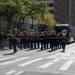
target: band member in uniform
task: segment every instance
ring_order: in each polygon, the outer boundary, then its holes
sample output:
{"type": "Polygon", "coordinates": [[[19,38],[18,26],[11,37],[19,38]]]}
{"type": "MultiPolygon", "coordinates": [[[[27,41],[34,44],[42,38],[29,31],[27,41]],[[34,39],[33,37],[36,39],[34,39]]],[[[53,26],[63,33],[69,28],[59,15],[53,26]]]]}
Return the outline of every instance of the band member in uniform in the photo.
{"type": "Polygon", "coordinates": [[[23,33],[21,32],[19,32],[19,41],[20,39],[19,44],[21,45],[19,45],[21,50],[22,48],[23,50],[23,33]]]}
{"type": "Polygon", "coordinates": [[[34,47],[32,48],[36,49],[36,48],[37,36],[36,32],[34,32],[33,39],[34,47]]]}
{"type": "Polygon", "coordinates": [[[14,29],[12,33],[12,39],[13,51],[14,49],[13,53],[16,53],[17,52],[16,45],[17,47],[17,42],[18,34],[17,29],[14,29]]]}
{"type": "Polygon", "coordinates": [[[30,49],[31,50],[33,50],[33,35],[34,37],[33,32],[30,32],[29,37],[30,49]]]}
{"type": "Polygon", "coordinates": [[[61,39],[62,41],[61,42],[63,50],[63,52],[65,52],[65,48],[66,46],[67,40],[66,36],[62,35],[61,39]]]}
{"type": "Polygon", "coordinates": [[[24,49],[27,48],[27,41],[28,37],[27,39],[27,33],[25,32],[23,32],[23,47],[24,49]]]}
{"type": "Polygon", "coordinates": [[[9,49],[12,49],[12,39],[11,34],[8,35],[9,41],[9,49]]]}
{"type": "Polygon", "coordinates": [[[30,35],[29,33],[26,33],[27,37],[26,35],[26,44],[27,46],[25,47],[30,48],[30,37],[29,39],[30,35]]]}
{"type": "Polygon", "coordinates": [[[44,50],[48,49],[46,48],[47,46],[47,39],[46,34],[47,36],[46,30],[44,33],[44,37],[43,41],[44,45],[44,50]]]}
{"type": "Polygon", "coordinates": [[[44,46],[44,34],[45,33],[41,32],[40,37],[39,35],[41,46],[41,50],[43,50],[44,46]]]}
{"type": "Polygon", "coordinates": [[[1,32],[0,37],[0,49],[4,49],[4,34],[5,33],[1,32]]]}
{"type": "Polygon", "coordinates": [[[40,32],[37,32],[37,48],[40,48],[40,40],[39,35],[40,37],[40,32]]]}
{"type": "Polygon", "coordinates": [[[52,33],[50,36],[50,41],[51,51],[54,51],[55,45],[55,32],[53,30],[52,33]]]}

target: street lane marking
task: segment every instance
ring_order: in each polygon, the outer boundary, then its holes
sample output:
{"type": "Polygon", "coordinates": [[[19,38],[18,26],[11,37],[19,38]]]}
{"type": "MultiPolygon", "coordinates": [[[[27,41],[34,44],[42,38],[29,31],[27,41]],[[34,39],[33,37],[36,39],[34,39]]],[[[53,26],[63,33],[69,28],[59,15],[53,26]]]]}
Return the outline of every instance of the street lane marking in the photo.
{"type": "Polygon", "coordinates": [[[0,61],[9,59],[14,58],[16,57],[14,56],[10,57],[8,57],[0,59],[0,61]]]}
{"type": "Polygon", "coordinates": [[[66,62],[63,66],[58,69],[60,70],[67,70],[71,65],[74,61],[75,60],[70,60],[66,62]]]}
{"type": "Polygon", "coordinates": [[[51,60],[54,62],[57,62],[61,59],[56,58],[58,59],[51,60]]]}
{"type": "Polygon", "coordinates": [[[11,75],[11,74],[16,72],[16,70],[12,70],[6,73],[7,75],[11,75]]]}
{"type": "Polygon", "coordinates": [[[55,58],[59,55],[61,54],[59,53],[46,57],[47,59],[51,58],[55,58]]]}
{"type": "Polygon", "coordinates": [[[58,53],[51,55],[45,58],[50,59],[54,58],[65,59],[75,59],[74,56],[75,52],[74,54],[74,50],[73,52],[70,46],[70,50],[67,51],[67,48],[65,53],[58,53]]]}
{"type": "Polygon", "coordinates": [[[15,60],[2,63],[0,63],[0,65],[7,65],[13,63],[14,63],[21,60],[28,59],[30,57],[24,57],[16,59],[15,60]]]}
{"type": "Polygon", "coordinates": [[[52,65],[53,64],[55,63],[53,62],[49,62],[37,68],[43,68],[43,69],[47,68],[47,67],[52,65]]]}
{"type": "Polygon", "coordinates": [[[56,59],[52,60],[52,61],[45,64],[37,68],[41,68],[44,69],[50,66],[56,62],[57,62],[61,59],[56,59]]]}
{"type": "Polygon", "coordinates": [[[74,45],[75,45],[75,43],[69,45],[67,45],[66,50],[67,52],[64,53],[64,54],[63,53],[57,53],[58,54],[51,55],[45,58],[47,58],[49,59],[49,58],[55,58],[59,56],[60,57],[60,55],[70,56],[71,53],[73,48],[74,49],[75,48],[74,45]],[[69,49],[69,50],[68,49],[69,49]],[[68,50],[68,51],[67,50],[68,50]]]}
{"type": "Polygon", "coordinates": [[[23,67],[30,64],[41,60],[45,58],[39,58],[34,60],[33,60],[23,63],[17,66],[19,66],[23,67]]]}
{"type": "Polygon", "coordinates": [[[23,71],[21,71],[14,74],[15,75],[19,75],[25,72],[23,71]]]}

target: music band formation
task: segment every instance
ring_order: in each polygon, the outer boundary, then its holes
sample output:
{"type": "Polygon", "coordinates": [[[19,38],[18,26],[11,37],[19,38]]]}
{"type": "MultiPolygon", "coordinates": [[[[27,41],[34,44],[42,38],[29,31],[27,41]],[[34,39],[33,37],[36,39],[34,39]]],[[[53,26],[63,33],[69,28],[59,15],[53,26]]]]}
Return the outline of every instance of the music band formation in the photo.
{"type": "Polygon", "coordinates": [[[12,52],[16,53],[17,51],[17,47],[21,49],[24,49],[29,48],[31,50],[36,49],[45,50],[50,49],[50,51],[53,51],[60,48],[63,48],[63,53],[65,51],[65,47],[67,40],[65,36],[64,37],[62,33],[56,33],[55,31],[49,32],[50,31],[38,32],[29,32],[31,33],[22,32],[15,30],[13,30],[12,34],[9,35],[9,49],[12,49],[12,47],[14,51],[12,52]]]}

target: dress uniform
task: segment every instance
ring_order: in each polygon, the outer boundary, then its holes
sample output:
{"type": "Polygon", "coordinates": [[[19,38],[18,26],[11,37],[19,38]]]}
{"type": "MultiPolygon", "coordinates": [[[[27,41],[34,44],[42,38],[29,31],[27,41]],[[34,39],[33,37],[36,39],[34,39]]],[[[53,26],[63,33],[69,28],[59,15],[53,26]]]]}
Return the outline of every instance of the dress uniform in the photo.
{"type": "Polygon", "coordinates": [[[61,38],[62,41],[61,42],[63,50],[64,53],[65,51],[65,50],[67,39],[63,34],[61,38]]]}
{"type": "Polygon", "coordinates": [[[37,48],[40,48],[40,40],[39,35],[40,37],[40,32],[37,33],[37,38],[36,42],[37,44],[37,48]]]}
{"type": "Polygon", "coordinates": [[[9,41],[9,49],[12,49],[12,39],[11,34],[8,35],[9,41]]]}
{"type": "Polygon", "coordinates": [[[27,36],[26,32],[23,32],[23,48],[25,49],[27,46],[27,36]]]}
{"type": "Polygon", "coordinates": [[[15,28],[12,34],[12,39],[13,51],[14,49],[13,53],[16,53],[17,51],[16,47],[17,45],[17,41],[18,33],[16,29],[15,28]]]}
{"type": "Polygon", "coordinates": [[[20,49],[24,48],[23,47],[23,33],[21,31],[19,35],[20,39],[19,37],[20,41],[19,44],[20,42],[20,49]]]}
{"type": "Polygon", "coordinates": [[[27,35],[26,38],[26,44],[27,46],[25,47],[30,48],[30,34],[29,33],[25,34],[27,35]]]}
{"type": "Polygon", "coordinates": [[[56,36],[54,32],[52,32],[52,34],[50,36],[50,44],[52,52],[54,49],[55,51],[56,40],[56,36]]]}
{"type": "Polygon", "coordinates": [[[31,51],[33,48],[33,33],[30,33],[29,36],[29,45],[30,43],[29,47],[31,51]]]}
{"type": "Polygon", "coordinates": [[[43,50],[44,46],[44,34],[45,33],[41,32],[40,37],[39,35],[41,46],[41,50],[43,50]]]}
{"type": "Polygon", "coordinates": [[[35,32],[34,31],[33,39],[34,49],[36,49],[36,48],[37,36],[35,32]]]}

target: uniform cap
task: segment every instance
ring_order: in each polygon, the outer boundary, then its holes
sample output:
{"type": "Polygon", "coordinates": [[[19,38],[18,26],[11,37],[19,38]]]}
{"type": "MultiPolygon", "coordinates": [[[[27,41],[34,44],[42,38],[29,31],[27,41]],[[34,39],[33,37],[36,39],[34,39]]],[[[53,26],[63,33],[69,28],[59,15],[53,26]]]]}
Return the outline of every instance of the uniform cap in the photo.
{"type": "Polygon", "coordinates": [[[14,31],[17,31],[17,29],[14,29],[14,31]]]}

